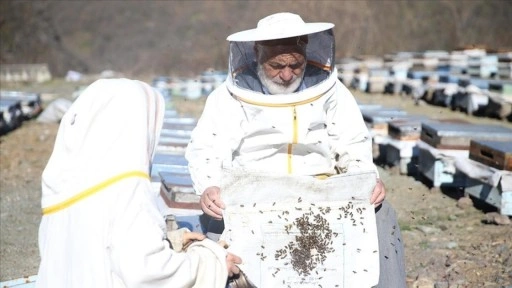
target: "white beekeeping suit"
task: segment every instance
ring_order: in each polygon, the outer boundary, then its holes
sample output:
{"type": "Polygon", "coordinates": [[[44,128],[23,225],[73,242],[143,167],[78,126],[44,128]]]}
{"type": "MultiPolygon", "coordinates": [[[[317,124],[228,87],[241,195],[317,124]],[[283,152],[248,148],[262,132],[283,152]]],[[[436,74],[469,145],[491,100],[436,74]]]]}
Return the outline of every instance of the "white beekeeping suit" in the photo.
{"type": "MultiPolygon", "coordinates": [[[[208,224],[207,235],[212,238],[219,234],[230,230],[230,209],[237,207],[253,207],[267,200],[265,191],[281,196],[284,189],[276,191],[261,188],[263,183],[252,176],[262,174],[278,178],[317,179],[337,174],[326,181],[365,171],[377,172],[372,157],[372,140],[355,99],[350,92],[337,78],[337,71],[334,65],[334,46],[333,23],[305,23],[299,15],[286,12],[273,14],[260,20],[256,28],[235,33],[226,38],[230,42],[229,73],[226,81],[209,95],[203,112],[193,133],[185,155],[189,163],[189,169],[196,192],[201,195],[200,204],[204,213],[213,218],[208,224]],[[230,171],[242,172],[242,180],[253,180],[249,195],[239,192],[250,205],[233,202],[229,194],[237,194],[239,182],[229,182],[230,171]]],[[[369,202],[376,203],[376,221],[379,245],[379,276],[378,287],[406,287],[402,244],[394,210],[384,199],[386,190],[378,178],[369,202]]],[[[311,196],[322,183],[317,183],[303,195],[311,196]]],[[[347,196],[341,189],[331,189],[329,194],[347,196]]],[[[267,235],[263,233],[250,232],[249,236],[267,235]]],[[[242,241],[234,241],[231,250],[242,241]]],[[[376,173],[369,173],[367,177],[375,177],[376,173]]]]}
{"type": "Polygon", "coordinates": [[[166,239],[166,225],[157,207],[156,196],[152,190],[149,178],[150,166],[163,121],[164,111],[164,99],[148,85],[139,81],[124,79],[110,79],[94,82],[81,94],[62,118],[53,153],[42,175],[42,203],[43,215],[39,232],[39,244],[41,259],[36,287],[64,288],[73,287],[95,288],[128,287],[224,287],[227,279],[226,256],[225,250],[209,239],[192,244],[186,253],[178,253],[171,249],[166,239]]]}
{"type": "MultiPolygon", "coordinates": [[[[230,42],[229,73],[227,80],[209,95],[202,115],[194,132],[186,154],[190,170],[197,194],[201,194],[207,187],[219,185],[221,166],[294,175],[307,175],[334,174],[347,171],[349,167],[369,168],[374,169],[371,151],[371,139],[354,98],[348,90],[337,78],[337,71],[334,65],[334,37],[331,23],[301,23],[281,29],[275,26],[278,21],[270,16],[259,22],[258,29],[239,32],[227,37],[230,42]],[[297,37],[297,45],[305,48],[307,64],[301,84],[295,91],[285,94],[271,95],[259,79],[258,74],[254,46],[257,41],[269,40],[297,36],[306,36],[306,38],[297,37]]],[[[286,17],[294,15],[289,13],[280,13],[286,17]]]]}

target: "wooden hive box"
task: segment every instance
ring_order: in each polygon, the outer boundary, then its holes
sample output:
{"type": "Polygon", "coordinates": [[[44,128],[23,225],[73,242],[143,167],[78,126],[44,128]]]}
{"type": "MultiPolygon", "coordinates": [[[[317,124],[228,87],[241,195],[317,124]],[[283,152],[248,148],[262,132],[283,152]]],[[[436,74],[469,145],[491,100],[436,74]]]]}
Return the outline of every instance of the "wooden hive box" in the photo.
{"type": "Polygon", "coordinates": [[[411,117],[402,119],[395,120],[388,123],[388,133],[391,138],[403,141],[419,140],[421,136],[421,129],[422,123],[426,123],[430,121],[438,122],[457,123],[469,123],[465,121],[457,119],[443,119],[435,120],[431,119],[426,116],[422,115],[411,115],[411,117]]]}
{"type": "Polygon", "coordinates": [[[404,118],[407,114],[407,112],[399,109],[389,108],[384,108],[380,109],[363,110],[362,113],[363,118],[368,128],[372,130],[377,134],[382,135],[388,135],[388,122],[399,119],[404,118]]]}
{"type": "Polygon", "coordinates": [[[164,122],[162,128],[164,130],[185,130],[192,131],[195,127],[195,123],[193,124],[184,123],[180,123],[164,122]]]}
{"type": "Polygon", "coordinates": [[[186,125],[195,126],[197,123],[197,119],[189,117],[167,117],[169,118],[164,118],[164,124],[179,125],[186,125]]]}
{"type": "MultiPolygon", "coordinates": [[[[197,119],[189,117],[169,116],[171,117],[166,117],[164,118],[162,130],[164,131],[167,130],[173,130],[180,131],[178,130],[192,131],[195,127],[197,123],[197,119]]],[[[166,113],[169,114],[172,112],[166,113]]]]}
{"type": "Polygon", "coordinates": [[[186,148],[190,140],[189,138],[175,137],[168,137],[165,135],[161,135],[161,136],[158,143],[159,146],[163,146],[181,148],[186,148]]]}
{"type": "Polygon", "coordinates": [[[495,141],[475,140],[471,140],[470,145],[469,154],[469,158],[480,163],[484,164],[497,169],[502,170],[512,171],[512,141],[495,141]]]}
{"type": "MultiPolygon", "coordinates": [[[[173,151],[175,152],[180,151],[183,153],[189,142],[192,131],[197,123],[197,120],[194,118],[180,117],[174,117],[170,117],[164,118],[162,130],[160,136],[158,143],[157,151],[173,151]]],[[[172,112],[166,111],[167,114],[171,114],[172,112]]]]}
{"type": "Polygon", "coordinates": [[[181,154],[173,154],[157,152],[154,157],[152,163],[151,176],[158,176],[160,172],[168,172],[178,174],[188,174],[188,162],[185,157],[181,154]]]}
{"type": "Polygon", "coordinates": [[[21,101],[14,99],[8,99],[0,98],[0,136],[20,126],[23,120],[21,101]]]}
{"type": "Polygon", "coordinates": [[[411,116],[401,119],[393,120],[388,123],[388,134],[391,138],[403,141],[419,140],[421,133],[421,126],[422,122],[430,120],[427,116],[417,115],[409,115],[411,116]]]}
{"type": "Polygon", "coordinates": [[[200,203],[199,205],[200,196],[196,194],[194,189],[192,185],[192,181],[189,174],[177,174],[175,173],[163,171],[159,173],[162,181],[161,189],[160,193],[165,202],[168,207],[182,209],[201,210],[200,203]]]}
{"type": "Polygon", "coordinates": [[[404,141],[418,140],[420,138],[421,130],[421,121],[393,121],[388,124],[388,133],[391,138],[399,140],[404,141]]]}
{"type": "Polygon", "coordinates": [[[192,130],[188,130],[186,129],[182,130],[178,129],[162,129],[160,135],[160,137],[168,137],[181,138],[185,138],[190,139],[192,132],[192,130]]]}
{"type": "Polygon", "coordinates": [[[496,125],[473,124],[467,123],[461,123],[439,122],[432,121],[423,123],[422,122],[420,139],[431,146],[440,149],[469,150],[470,142],[472,140],[511,141],[512,141],[512,129],[496,125]]]}
{"type": "Polygon", "coordinates": [[[17,91],[0,91],[0,99],[5,100],[9,100],[20,101],[23,116],[25,119],[29,119],[33,118],[38,115],[39,115],[42,110],[42,103],[40,95],[36,93],[17,91]]]}

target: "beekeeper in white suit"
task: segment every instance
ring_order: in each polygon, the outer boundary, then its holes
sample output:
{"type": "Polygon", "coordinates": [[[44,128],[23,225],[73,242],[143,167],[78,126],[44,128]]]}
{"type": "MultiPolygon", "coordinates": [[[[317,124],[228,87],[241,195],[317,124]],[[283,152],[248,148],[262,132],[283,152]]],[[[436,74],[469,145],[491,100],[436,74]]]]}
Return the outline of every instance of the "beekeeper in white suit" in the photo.
{"type": "MultiPolygon", "coordinates": [[[[220,189],[221,173],[223,167],[278,174],[304,175],[324,177],[349,171],[376,169],[373,163],[371,139],[356,102],[350,92],[338,79],[334,61],[335,42],[332,23],[305,23],[299,15],[288,13],[277,13],[261,19],[256,28],[232,34],[226,39],[230,42],[229,71],[227,80],[210,94],[186,152],[190,171],[197,193],[201,194],[201,206],[204,212],[217,220],[222,219],[222,211],[225,207],[220,189]]],[[[376,206],[381,265],[379,287],[405,287],[405,273],[402,242],[394,211],[385,200],[385,188],[379,179],[370,200],[376,206]]],[[[221,221],[212,221],[209,231],[219,233],[223,230],[221,221]],[[215,232],[215,223],[220,226],[215,232]]]]}
{"type": "Polygon", "coordinates": [[[150,185],[150,166],[163,121],[164,111],[164,99],[148,85],[140,81],[124,79],[97,80],[89,86],[72,105],[61,121],[53,152],[42,176],[42,207],[43,215],[39,232],[39,244],[41,259],[36,287],[62,288],[77,287],[97,288],[110,287],[225,287],[228,276],[239,271],[236,265],[240,260],[237,256],[227,253],[225,249],[202,235],[181,230],[170,234],[172,239],[168,241],[165,221],[157,208],[156,197],[150,185]],[[198,239],[184,252],[178,253],[184,242],[198,239]],[[169,247],[172,241],[174,248],[169,247]]]}

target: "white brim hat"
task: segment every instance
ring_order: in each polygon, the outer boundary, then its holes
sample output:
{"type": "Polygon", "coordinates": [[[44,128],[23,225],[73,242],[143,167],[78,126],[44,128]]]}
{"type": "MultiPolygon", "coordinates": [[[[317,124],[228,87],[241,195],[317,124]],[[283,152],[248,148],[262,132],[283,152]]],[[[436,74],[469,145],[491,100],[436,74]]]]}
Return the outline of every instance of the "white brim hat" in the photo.
{"type": "Polygon", "coordinates": [[[279,39],[292,37],[311,34],[327,30],[333,28],[335,24],[319,22],[313,23],[305,23],[299,15],[287,12],[283,12],[270,15],[260,20],[257,25],[257,28],[243,31],[232,34],[227,37],[228,41],[242,42],[253,41],[259,41],[279,39]]]}

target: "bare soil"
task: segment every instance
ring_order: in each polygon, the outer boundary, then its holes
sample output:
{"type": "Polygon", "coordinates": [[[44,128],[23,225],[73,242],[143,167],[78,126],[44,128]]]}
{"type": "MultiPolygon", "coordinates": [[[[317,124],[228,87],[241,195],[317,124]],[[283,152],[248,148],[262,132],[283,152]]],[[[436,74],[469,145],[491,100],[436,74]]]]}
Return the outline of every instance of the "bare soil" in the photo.
{"type": "MultiPolygon", "coordinates": [[[[512,225],[485,224],[486,213],[497,210],[474,199],[473,205],[457,205],[458,199],[464,195],[463,188],[455,189],[431,188],[428,182],[420,181],[421,177],[400,175],[397,167],[388,167],[382,164],[378,169],[387,189],[387,198],[397,212],[405,246],[407,278],[409,287],[512,287],[512,225]]],[[[21,127],[5,135],[0,138],[0,282],[36,274],[39,262],[37,242],[38,226],[41,218],[40,207],[40,196],[41,174],[51,154],[59,124],[43,124],[31,120],[23,123],[21,127]]],[[[398,96],[365,94],[354,92],[359,103],[371,103],[402,108],[413,114],[422,114],[434,118],[455,118],[464,119],[473,123],[489,123],[511,127],[511,123],[493,119],[475,117],[452,111],[447,108],[424,105],[415,105],[411,99],[398,96]]],[[[58,97],[70,98],[76,84],[55,81],[50,84],[32,86],[14,87],[24,90],[47,92],[45,102],[58,97]]],[[[177,110],[190,115],[198,116],[205,101],[187,101],[182,99],[173,102],[177,110]]]]}

